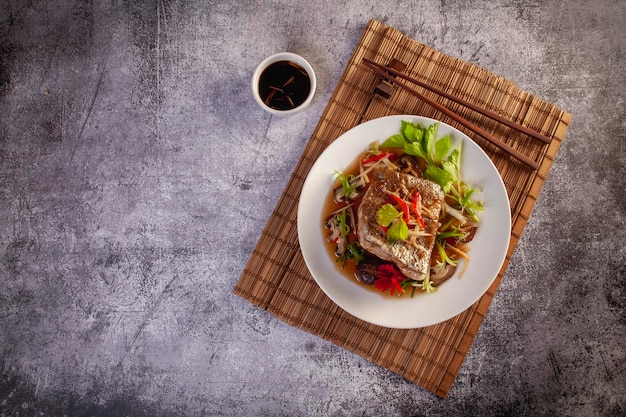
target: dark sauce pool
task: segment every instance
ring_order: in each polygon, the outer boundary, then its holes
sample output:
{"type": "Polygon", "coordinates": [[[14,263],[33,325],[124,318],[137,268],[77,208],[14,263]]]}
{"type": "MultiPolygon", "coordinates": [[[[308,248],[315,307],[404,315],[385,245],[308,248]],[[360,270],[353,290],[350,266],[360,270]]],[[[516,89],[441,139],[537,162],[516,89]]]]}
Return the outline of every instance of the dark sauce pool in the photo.
{"type": "MultiPolygon", "coordinates": [[[[335,254],[336,244],[325,239],[325,247],[329,257],[333,261],[338,272],[346,278],[362,288],[377,294],[384,298],[398,298],[398,295],[392,295],[388,292],[383,292],[379,290],[373,285],[365,284],[357,280],[355,275],[356,265],[354,262],[348,262],[344,265],[336,258],[335,254]]],[[[323,230],[323,235],[326,239],[328,235],[328,230],[323,226],[327,218],[334,212],[345,206],[343,203],[336,203],[334,200],[334,191],[337,187],[341,187],[341,182],[337,179],[325,197],[320,225],[323,230]]],[[[342,172],[347,175],[351,174],[358,175],[359,171],[359,164],[363,157],[363,152],[342,172]]],[[[362,195],[353,202],[352,208],[354,216],[356,217],[361,200],[362,195]]],[[[419,296],[426,293],[420,290],[415,290],[412,296],[419,296]]],[[[352,235],[349,240],[351,243],[358,240],[356,235],[352,235]]],[[[402,297],[411,297],[411,291],[402,297]]],[[[374,257],[374,255],[368,253],[367,256],[374,257]]]]}
{"type": "Polygon", "coordinates": [[[311,81],[305,69],[292,61],[282,60],[271,64],[261,73],[259,81],[259,93],[262,100],[267,106],[277,110],[291,110],[301,105],[307,98],[311,90],[311,81]]]}

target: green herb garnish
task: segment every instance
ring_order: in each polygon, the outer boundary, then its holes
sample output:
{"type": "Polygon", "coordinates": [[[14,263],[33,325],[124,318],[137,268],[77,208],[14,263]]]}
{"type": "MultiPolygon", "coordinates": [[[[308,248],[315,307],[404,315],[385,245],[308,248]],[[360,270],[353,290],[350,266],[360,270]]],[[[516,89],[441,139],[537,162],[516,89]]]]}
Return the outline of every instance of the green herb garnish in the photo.
{"type": "Polygon", "coordinates": [[[421,126],[420,124],[402,121],[401,126],[400,133],[393,135],[383,142],[382,147],[397,148],[403,148],[405,153],[413,156],[417,156],[425,160],[429,166],[441,161],[448,153],[450,149],[450,136],[447,135],[437,139],[436,134],[439,126],[438,122],[426,127],[421,126]]]}
{"type": "Polygon", "coordinates": [[[395,221],[394,221],[387,231],[387,238],[392,244],[400,240],[407,240],[409,232],[407,223],[401,218],[399,218],[395,221]]]}
{"type": "Polygon", "coordinates": [[[408,225],[402,217],[402,213],[396,209],[393,205],[387,203],[378,210],[377,217],[377,223],[382,226],[387,228],[387,238],[392,244],[399,240],[404,240],[408,238],[408,225]]]}
{"type": "Polygon", "coordinates": [[[387,227],[397,218],[402,214],[391,204],[385,204],[378,210],[377,217],[377,223],[382,226],[387,227]]]}
{"type": "Polygon", "coordinates": [[[405,153],[414,156],[421,158],[426,162],[426,168],[424,172],[424,177],[440,185],[446,195],[455,199],[458,203],[458,208],[474,222],[478,222],[477,213],[483,210],[482,202],[470,199],[479,190],[470,188],[461,180],[460,175],[461,145],[451,151],[451,137],[447,135],[437,139],[436,135],[439,125],[438,121],[427,127],[423,127],[419,124],[402,120],[400,132],[391,136],[383,143],[381,147],[403,148],[405,153]]]}
{"type": "Polygon", "coordinates": [[[357,186],[355,183],[355,175],[346,175],[336,170],[334,172],[341,183],[346,198],[351,198],[352,194],[356,192],[357,186]]]}

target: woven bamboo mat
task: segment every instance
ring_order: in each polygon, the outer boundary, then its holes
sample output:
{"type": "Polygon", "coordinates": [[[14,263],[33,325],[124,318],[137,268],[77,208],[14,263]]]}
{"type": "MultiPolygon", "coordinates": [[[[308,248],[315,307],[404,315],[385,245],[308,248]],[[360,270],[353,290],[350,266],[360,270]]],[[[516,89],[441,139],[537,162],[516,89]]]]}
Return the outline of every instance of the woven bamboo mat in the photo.
{"type": "Polygon", "coordinates": [[[520,89],[502,77],[458,59],[448,56],[403,35],[397,30],[372,19],[368,24],[317,125],[233,292],[290,324],[327,340],[392,371],[442,397],[447,395],[493,298],[533,208],[571,120],[570,114],[520,89]],[[473,306],[450,320],[427,328],[404,330],[384,328],[361,321],[336,306],[321,290],[310,275],[299,250],[296,213],[301,187],[314,161],[331,142],[347,130],[364,121],[393,114],[414,114],[438,119],[459,129],[476,141],[490,156],[503,178],[510,200],[512,219],[511,241],[503,267],[491,287],[473,306]],[[388,100],[372,93],[380,79],[361,63],[363,57],[387,65],[393,57],[408,65],[404,73],[516,121],[553,139],[549,145],[530,138],[463,107],[431,94],[425,94],[541,163],[539,171],[532,171],[485,140],[402,90],[397,89],[388,100]]]}

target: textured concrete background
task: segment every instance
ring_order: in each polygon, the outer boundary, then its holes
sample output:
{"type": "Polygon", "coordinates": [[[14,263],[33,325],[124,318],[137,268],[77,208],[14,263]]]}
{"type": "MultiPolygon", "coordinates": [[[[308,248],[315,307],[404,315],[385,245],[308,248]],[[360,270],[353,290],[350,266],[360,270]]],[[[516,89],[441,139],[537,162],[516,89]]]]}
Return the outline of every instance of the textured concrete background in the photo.
{"type": "Polygon", "coordinates": [[[158,0],[58,1],[0,0],[0,416],[184,416],[207,415],[242,416],[623,416],[626,412],[626,331],[625,164],[626,6],[623,1],[456,0],[446,1],[343,1],[343,6],[323,0],[245,2],[158,0]],[[494,71],[572,113],[574,119],[503,282],[449,396],[445,401],[392,373],[320,339],[289,326],[232,294],[235,284],[369,18],[375,18],[436,49],[494,71]],[[271,117],[253,102],[248,84],[255,65],[266,56],[287,49],[308,58],[318,73],[319,90],[310,109],[287,119],[271,117]]]}

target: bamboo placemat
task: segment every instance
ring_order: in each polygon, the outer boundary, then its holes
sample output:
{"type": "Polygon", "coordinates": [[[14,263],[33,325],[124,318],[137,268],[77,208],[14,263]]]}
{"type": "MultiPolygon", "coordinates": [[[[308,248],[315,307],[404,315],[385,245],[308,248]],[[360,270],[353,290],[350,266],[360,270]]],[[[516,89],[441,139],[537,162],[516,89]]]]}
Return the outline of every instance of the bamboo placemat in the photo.
{"type": "Polygon", "coordinates": [[[392,371],[442,397],[447,395],[493,298],[547,176],[571,120],[571,115],[531,94],[523,91],[506,79],[476,66],[444,54],[405,36],[395,29],[372,19],[368,24],[265,228],[233,292],[290,324],[323,338],[392,371]],[[488,153],[502,176],[509,196],[512,214],[511,240],[505,262],[493,284],[480,300],[461,314],[443,323],[425,328],[406,330],[383,328],[357,319],[336,306],[319,288],[308,271],[300,252],[297,233],[297,207],[302,185],[314,161],[331,142],[347,130],[364,121],[392,114],[414,114],[438,119],[466,133],[488,153]],[[540,162],[540,169],[533,172],[482,138],[400,89],[388,99],[372,94],[380,79],[360,62],[364,57],[386,65],[393,57],[408,65],[405,73],[524,125],[554,139],[549,145],[530,138],[463,107],[431,94],[426,95],[460,114],[520,151],[540,162]]]}

